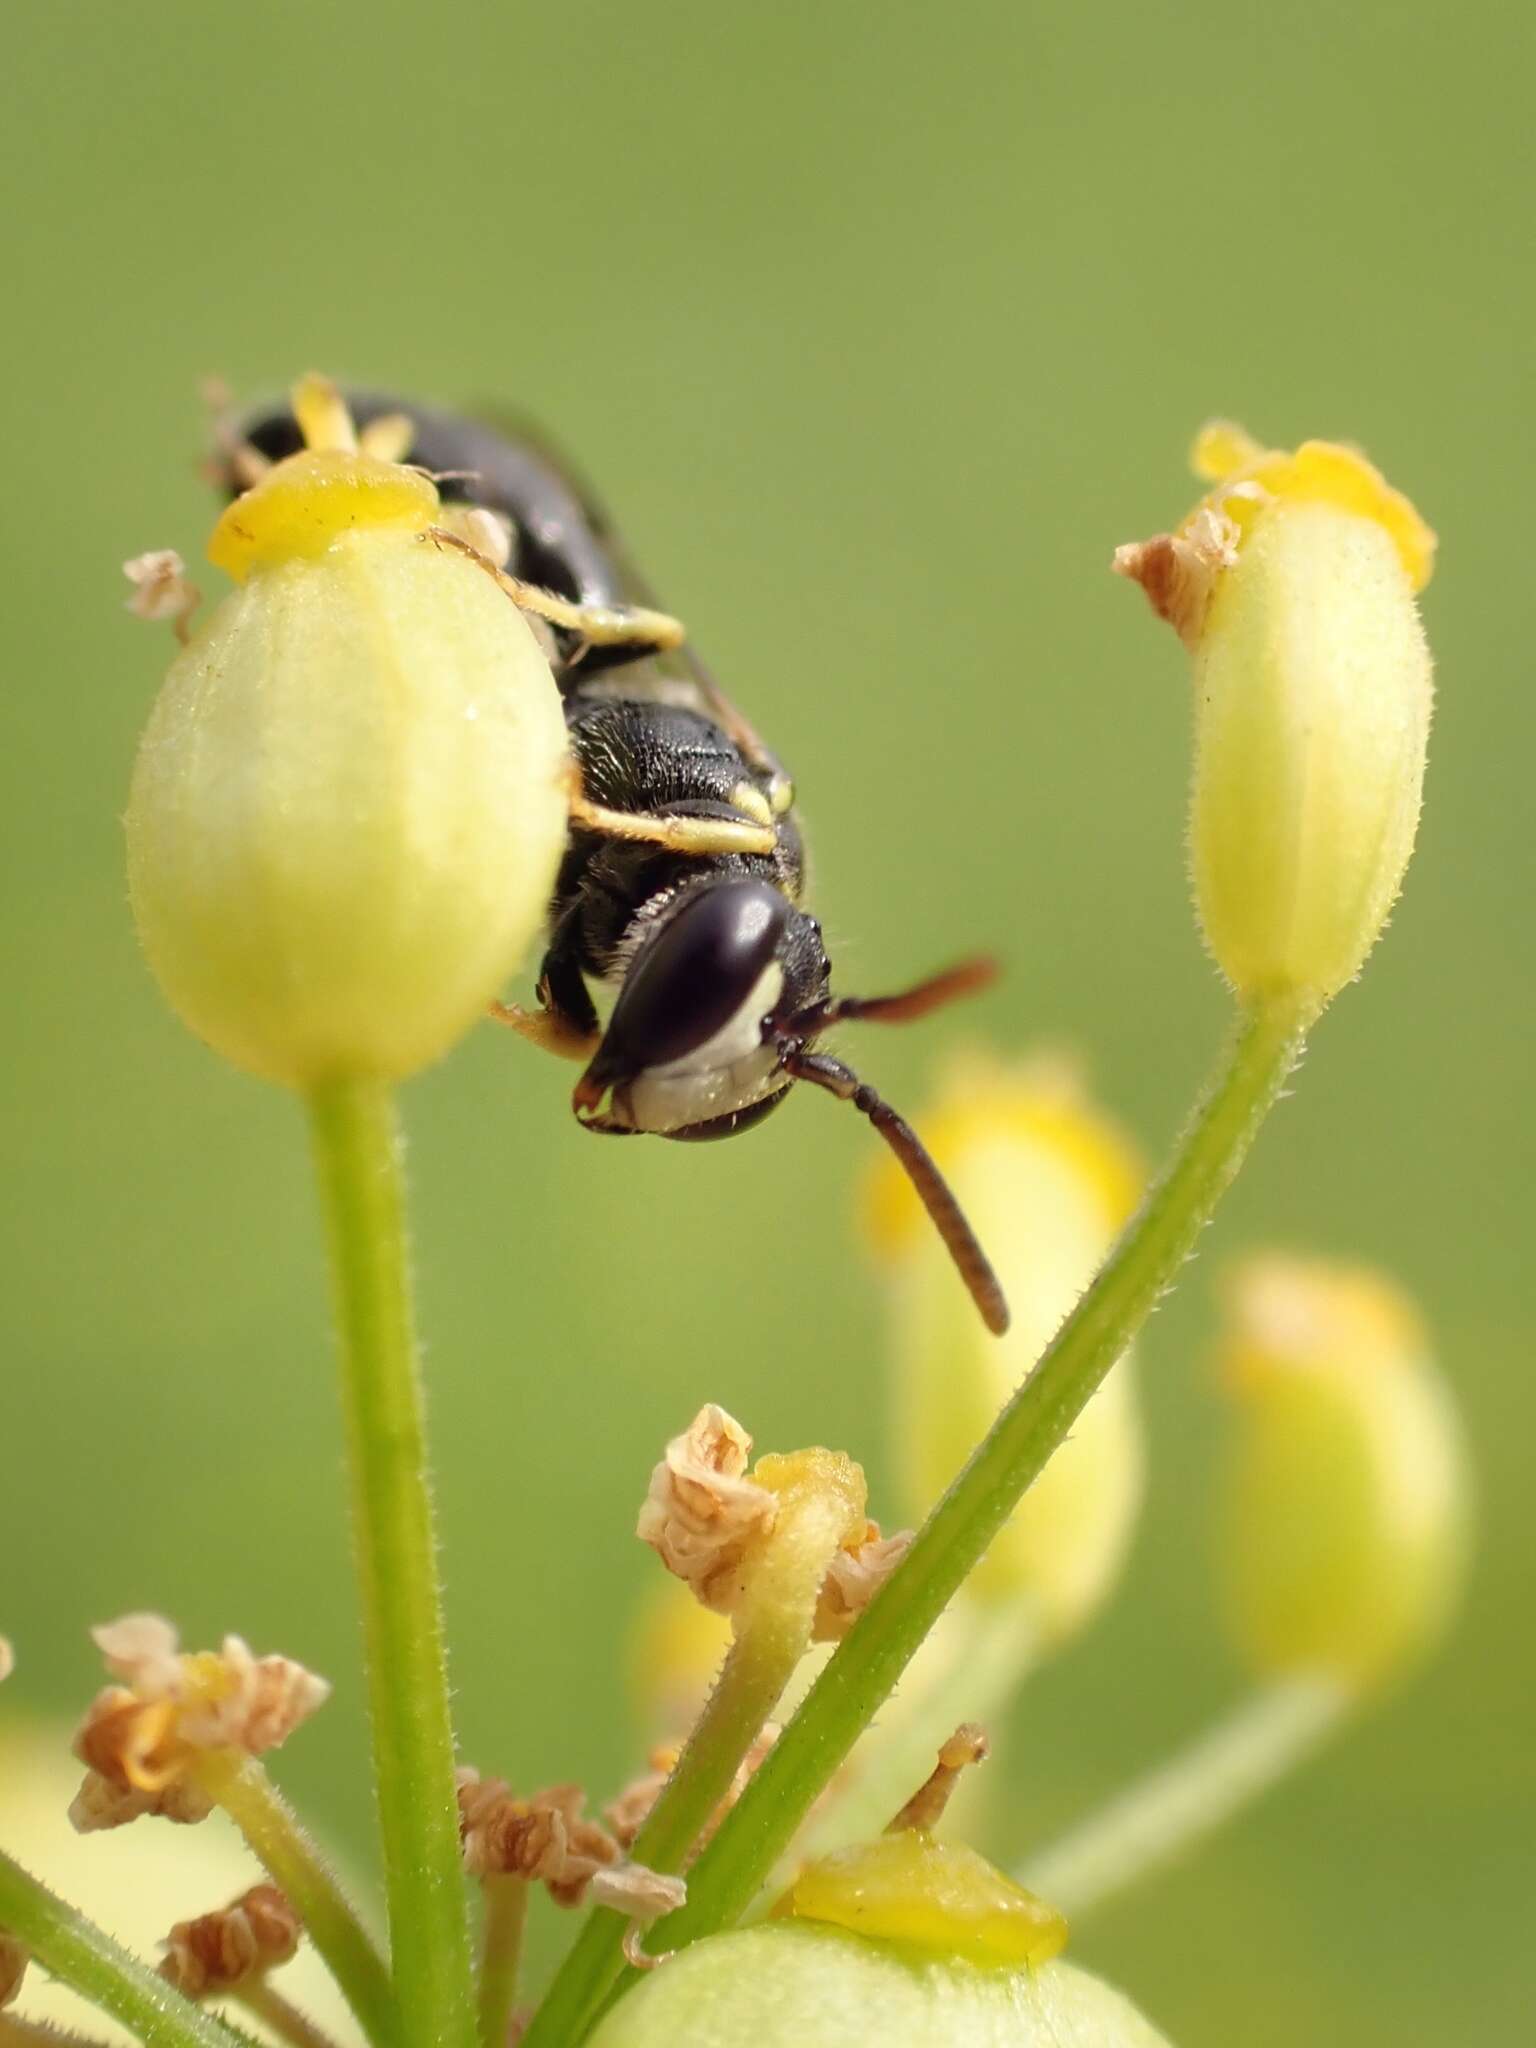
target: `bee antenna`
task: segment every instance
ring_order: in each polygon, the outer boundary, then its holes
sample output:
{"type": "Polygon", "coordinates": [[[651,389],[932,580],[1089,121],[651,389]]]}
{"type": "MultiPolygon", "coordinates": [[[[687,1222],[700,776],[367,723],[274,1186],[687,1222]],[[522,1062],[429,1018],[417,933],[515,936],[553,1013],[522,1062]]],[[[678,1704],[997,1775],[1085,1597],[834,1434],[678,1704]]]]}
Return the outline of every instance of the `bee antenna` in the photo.
{"type": "Polygon", "coordinates": [[[1007,1330],[1010,1318],[1004,1293],[991,1264],[942,1173],[910,1125],[869,1086],[842,1062],[793,1042],[783,1051],[783,1070],[794,1078],[811,1082],[863,1112],[891,1148],[938,1231],[985,1324],[995,1336],[1007,1330]]]}

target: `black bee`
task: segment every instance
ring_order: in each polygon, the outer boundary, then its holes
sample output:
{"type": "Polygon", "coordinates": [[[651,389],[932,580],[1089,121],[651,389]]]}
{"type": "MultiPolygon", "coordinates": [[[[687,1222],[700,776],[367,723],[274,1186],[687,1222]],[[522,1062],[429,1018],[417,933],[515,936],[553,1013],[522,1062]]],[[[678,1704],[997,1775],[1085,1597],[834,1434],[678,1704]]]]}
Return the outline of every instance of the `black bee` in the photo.
{"type": "MultiPolygon", "coordinates": [[[[1004,1330],[1009,1312],[991,1266],[933,1161],[907,1123],[847,1066],[816,1047],[824,1031],[846,1019],[910,1020],[986,982],[990,966],[971,962],[891,997],[833,997],[821,926],[802,905],[806,866],[789,776],[704,668],[678,621],[656,609],[605,514],[534,436],[371,394],[348,397],[366,448],[420,465],[436,478],[447,510],[438,540],[485,558],[540,632],[562,695],[580,786],[572,795],[570,836],[555,888],[535,1013],[504,1005],[496,1013],[530,1040],[585,1062],[572,1105],[588,1130],[697,1140],[732,1135],[762,1120],[801,1079],[850,1102],[873,1122],[909,1174],[989,1328],[1004,1330]],[[601,1024],[588,981],[617,988],[606,1026],[601,1024]]],[[[302,442],[291,412],[265,412],[224,437],[220,477],[234,491],[302,442]]]]}

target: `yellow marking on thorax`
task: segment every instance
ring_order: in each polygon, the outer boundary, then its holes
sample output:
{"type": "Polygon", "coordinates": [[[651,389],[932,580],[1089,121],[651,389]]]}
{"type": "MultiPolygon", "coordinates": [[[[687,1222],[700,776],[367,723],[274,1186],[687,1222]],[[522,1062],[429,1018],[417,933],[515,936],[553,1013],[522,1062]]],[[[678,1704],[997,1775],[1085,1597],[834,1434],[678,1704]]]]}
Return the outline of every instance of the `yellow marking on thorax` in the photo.
{"type": "Polygon", "coordinates": [[[729,799],[733,808],[745,814],[761,825],[771,827],[773,823],[774,813],[767,798],[754,784],[744,781],[732,788],[729,799]]]}

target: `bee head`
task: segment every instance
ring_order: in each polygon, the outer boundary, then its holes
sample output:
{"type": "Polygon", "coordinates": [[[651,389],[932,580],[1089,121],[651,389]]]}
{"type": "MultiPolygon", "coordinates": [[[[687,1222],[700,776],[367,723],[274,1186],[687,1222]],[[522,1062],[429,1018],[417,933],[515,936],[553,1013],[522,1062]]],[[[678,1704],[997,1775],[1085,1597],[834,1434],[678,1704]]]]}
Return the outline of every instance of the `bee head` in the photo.
{"type": "Polygon", "coordinates": [[[768,881],[720,876],[695,885],[664,909],[633,955],[598,1051],[575,1088],[574,1107],[587,1128],[622,1133],[641,1131],[687,1140],[729,1136],[756,1123],[782,1100],[792,1080],[782,1067],[781,1039],[801,1015],[815,1012],[827,1000],[829,968],[818,924],[768,881]]]}

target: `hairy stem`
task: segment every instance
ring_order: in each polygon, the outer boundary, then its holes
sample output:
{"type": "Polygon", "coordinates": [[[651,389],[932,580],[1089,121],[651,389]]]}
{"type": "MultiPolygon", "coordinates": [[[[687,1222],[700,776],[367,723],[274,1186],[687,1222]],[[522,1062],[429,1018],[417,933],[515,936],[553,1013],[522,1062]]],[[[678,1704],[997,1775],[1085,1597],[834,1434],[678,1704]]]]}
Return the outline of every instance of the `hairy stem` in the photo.
{"type": "Polygon", "coordinates": [[[1075,1921],[1203,1841],[1319,1747],[1349,1711],[1354,1695],[1335,1679],[1320,1673],[1279,1680],[1256,1692],[1179,1753],[1137,1781],[1065,1837],[1028,1860],[1020,1875],[1022,1882],[1075,1921]]]}
{"type": "Polygon", "coordinates": [[[781,1738],[691,1872],[688,1903],[665,1922],[668,1945],[676,1948],[739,1919],[943,1610],[1172,1282],[1240,1166],[1301,1051],[1306,1018],[1285,1009],[1246,1012],[1216,1075],[1174,1155],[1093,1282],[914,1541],[903,1561],[819,1677],[781,1738]]]}
{"type": "Polygon", "coordinates": [[[282,2040],[292,2044],[294,2048],[336,2048],[333,2038],[263,1979],[256,1979],[243,1986],[234,1994],[238,2002],[282,2040]]]}
{"type": "Polygon", "coordinates": [[[0,2048],[108,2048],[105,2042],[47,2022],[30,2022],[8,2011],[0,2011],[0,2048]]]}
{"type": "Polygon", "coordinates": [[[324,1204],[332,1266],[357,1568],[359,1576],[399,2036],[413,2048],[471,2048],[476,2039],[466,1892],[462,1878],[444,1635],[426,1457],[423,1408],[406,1239],[401,1145],[392,1093],[382,1082],[350,1079],[317,1088],[310,1100],[314,1149],[324,1204]]]}
{"type": "MultiPolygon", "coordinates": [[[[631,1847],[631,1859],[661,1873],[679,1872],[729,1792],[735,1777],[808,1647],[818,1595],[829,1565],[850,1527],[846,1497],[814,1486],[781,1495],[777,1521],[757,1560],[735,1621],[735,1637],[717,1684],[668,1782],[631,1847]]],[[[596,1908],[589,1917],[539,2009],[522,2048],[572,2048],[596,2020],[624,1969],[622,1942],[629,1922],[611,1909],[596,1908]]]]}
{"type": "Polygon", "coordinates": [[[392,2043],[398,2032],[392,1988],[383,1958],[315,1846],[258,1761],[233,1750],[206,1751],[193,1768],[205,1791],[227,1812],[302,1922],[306,1935],[327,1966],[371,2042],[392,2043]]]}
{"type": "Polygon", "coordinates": [[[493,1875],[484,1881],[484,1916],[478,1984],[478,2019],[481,2048],[506,2048],[518,1986],[530,1886],[526,1878],[510,1875],[493,1875]]]}
{"type": "Polygon", "coordinates": [[[240,2038],[197,2007],[85,1917],[57,1897],[10,1858],[0,1852],[0,1926],[17,1939],[42,1968],[128,2028],[148,2048],[230,2048],[240,2038]]]}

